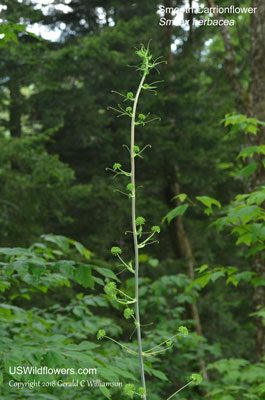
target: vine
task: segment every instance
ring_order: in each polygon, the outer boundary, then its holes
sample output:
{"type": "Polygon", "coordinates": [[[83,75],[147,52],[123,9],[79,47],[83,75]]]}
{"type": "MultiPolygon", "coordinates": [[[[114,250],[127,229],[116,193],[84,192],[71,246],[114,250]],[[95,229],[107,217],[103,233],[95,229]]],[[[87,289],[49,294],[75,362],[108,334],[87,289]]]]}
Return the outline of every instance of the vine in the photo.
{"type": "MultiPolygon", "coordinates": [[[[165,340],[161,343],[146,351],[143,350],[139,303],[139,250],[146,246],[159,242],[155,238],[160,232],[160,226],[152,226],[149,232],[143,232],[143,226],[146,222],[144,217],[136,215],[136,188],[135,165],[135,159],[140,156],[146,148],[151,147],[149,144],[140,149],[135,143],[135,127],[138,125],[145,125],[156,120],[160,120],[160,118],[149,118],[150,112],[146,115],[141,113],[137,114],[137,108],[140,95],[144,89],[155,93],[156,85],[159,81],[149,83],[144,82],[152,69],[156,69],[158,65],[165,62],[160,60],[160,57],[154,60],[150,53],[148,44],[147,48],[143,45],[135,52],[141,59],[140,64],[136,66],[136,70],[140,72],[141,78],[135,95],[131,91],[124,95],[118,92],[114,91],[113,92],[123,97],[123,101],[131,101],[132,105],[125,108],[118,104],[117,108],[111,107],[108,108],[118,113],[118,117],[125,116],[131,118],[130,139],[130,148],[126,145],[124,145],[128,150],[130,154],[130,172],[124,170],[121,164],[117,162],[110,168],[105,169],[112,172],[116,176],[123,175],[131,179],[126,188],[127,192],[116,190],[130,198],[131,202],[131,220],[134,254],[134,268],[132,262],[126,262],[122,256],[122,249],[116,246],[111,248],[112,255],[118,258],[122,265],[130,272],[134,275],[135,285],[135,293],[133,298],[118,288],[116,282],[108,282],[104,288],[105,293],[112,299],[125,306],[124,313],[124,317],[127,319],[133,318],[137,333],[138,352],[120,343],[107,335],[105,330],[100,330],[97,335],[98,340],[105,338],[119,345],[122,349],[139,358],[139,362],[141,381],[141,385],[137,390],[134,384],[129,383],[124,386],[124,392],[132,399],[136,394],[145,400],[147,400],[147,395],[144,362],[144,358],[152,357],[167,350],[173,346],[172,339],[179,336],[184,337],[188,335],[187,327],[181,326],[176,334],[165,340]],[[147,235],[146,239],[142,239],[143,235],[147,235]],[[134,304],[134,309],[129,307],[134,304]]],[[[191,384],[199,384],[203,378],[198,374],[192,374],[189,382],[172,394],[167,400],[171,399],[177,394],[191,384]]]]}

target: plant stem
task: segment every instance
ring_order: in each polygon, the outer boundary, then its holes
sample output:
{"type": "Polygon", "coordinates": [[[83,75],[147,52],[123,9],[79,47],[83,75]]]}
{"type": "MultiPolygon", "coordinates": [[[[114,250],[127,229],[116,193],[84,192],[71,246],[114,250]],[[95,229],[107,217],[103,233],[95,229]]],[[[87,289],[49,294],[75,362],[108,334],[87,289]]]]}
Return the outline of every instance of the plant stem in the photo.
{"type": "Polygon", "coordinates": [[[192,381],[191,381],[185,385],[181,388],[175,392],[169,397],[165,400],[170,400],[172,398],[181,391],[187,387],[194,382],[192,381]]]}
{"type": "Polygon", "coordinates": [[[131,182],[133,185],[133,194],[131,202],[132,225],[133,235],[134,248],[135,260],[135,297],[136,301],[135,306],[135,316],[137,324],[137,330],[138,350],[140,366],[141,378],[141,384],[145,391],[143,399],[146,400],[146,388],[144,368],[142,351],[141,330],[140,320],[139,305],[139,257],[138,242],[136,224],[136,202],[135,179],[135,152],[134,148],[135,144],[135,120],[137,105],[139,97],[146,75],[146,73],[144,73],[139,84],[135,97],[132,114],[131,123],[131,146],[130,150],[131,160],[131,182]]]}

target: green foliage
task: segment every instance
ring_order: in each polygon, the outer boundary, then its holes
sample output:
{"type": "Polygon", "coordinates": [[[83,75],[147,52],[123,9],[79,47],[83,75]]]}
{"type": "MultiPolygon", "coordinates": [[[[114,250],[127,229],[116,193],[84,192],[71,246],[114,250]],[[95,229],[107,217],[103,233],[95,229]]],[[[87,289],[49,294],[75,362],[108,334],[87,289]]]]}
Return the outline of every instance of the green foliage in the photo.
{"type": "Polygon", "coordinates": [[[216,382],[214,387],[208,395],[214,396],[217,400],[223,400],[225,395],[227,399],[236,400],[244,398],[249,399],[258,400],[263,398],[265,393],[264,380],[264,363],[251,364],[247,360],[241,359],[223,359],[209,365],[209,370],[216,370],[221,377],[221,382],[216,382]]]}
{"type": "Polygon", "coordinates": [[[186,204],[178,206],[166,214],[162,221],[163,222],[167,221],[169,223],[176,217],[180,215],[182,216],[184,215],[186,211],[189,206],[188,204],[186,204]]]}
{"type": "MultiPolygon", "coordinates": [[[[130,50],[136,42],[141,43],[153,37],[152,46],[157,55],[167,48],[155,11],[159,2],[142,1],[130,4],[106,0],[99,15],[99,4],[80,0],[70,3],[67,13],[52,4],[44,10],[28,2],[4,0],[1,15],[1,69],[0,133],[1,137],[0,176],[1,270],[0,274],[2,355],[7,352],[10,360],[30,365],[61,365],[78,367],[92,365],[98,367],[98,378],[103,380],[116,379],[135,383],[135,391],[140,395],[137,355],[120,350],[116,343],[101,341],[98,348],[94,342],[97,332],[104,329],[125,347],[130,336],[130,351],[137,351],[134,330],[120,316],[125,306],[102,294],[102,288],[111,280],[121,284],[119,289],[133,297],[132,262],[122,271],[118,252],[115,260],[108,254],[116,234],[126,228],[129,219],[128,206],[113,190],[112,178],[103,172],[106,165],[113,165],[116,188],[123,192],[128,177],[126,151],[120,151],[120,146],[128,142],[127,118],[114,120],[105,110],[115,100],[110,88],[117,87],[123,94],[119,111],[131,119],[132,107],[126,110],[135,101],[136,87],[126,66],[138,63],[130,50]],[[22,17],[25,24],[47,24],[50,29],[66,26],[57,42],[35,40],[20,23],[22,17]],[[21,126],[21,137],[13,136],[11,116],[14,111],[21,126]],[[47,235],[40,240],[39,235],[52,231],[59,235],[47,235]],[[76,238],[79,242],[72,243],[62,235],[76,238]],[[11,94],[12,85],[18,89],[11,94]]],[[[156,94],[157,82],[143,83],[144,97],[135,125],[140,128],[133,151],[139,165],[137,169],[137,186],[129,188],[129,197],[137,190],[137,209],[152,226],[169,212],[168,203],[173,195],[168,188],[177,181],[183,191],[193,198],[201,192],[219,200],[223,207],[213,204],[204,211],[217,213],[219,233],[209,226],[209,222],[183,193],[174,198],[181,202],[189,201],[189,213],[184,212],[184,223],[192,246],[195,266],[204,265],[196,279],[203,279],[189,289],[190,281],[186,275],[186,260],[179,258],[176,240],[172,240],[173,218],[168,228],[160,232],[160,246],[144,246],[141,258],[143,276],[139,283],[144,351],[166,340],[167,352],[145,359],[149,397],[153,400],[163,400],[189,380],[189,375],[200,368],[198,361],[201,356],[207,363],[229,357],[247,360],[250,366],[242,380],[233,377],[235,368],[241,373],[244,369],[227,364],[225,373],[209,368],[210,386],[204,381],[205,388],[215,400],[263,399],[263,380],[258,377],[257,370],[264,368],[263,361],[254,372],[254,318],[264,316],[262,309],[253,313],[252,290],[264,286],[264,279],[252,271],[253,259],[264,251],[262,204],[264,200],[264,187],[258,187],[247,194],[242,182],[261,173],[265,147],[254,142],[262,132],[263,123],[245,116],[228,115],[226,129],[232,133],[245,132],[253,144],[243,147],[241,135],[226,135],[217,121],[236,106],[224,72],[225,51],[219,30],[195,26],[193,32],[174,26],[177,49],[173,54],[174,66],[160,70],[163,83],[156,94]],[[197,300],[205,338],[201,339],[195,334],[195,326],[186,309],[197,300]],[[166,339],[180,326],[187,326],[190,333],[184,340],[178,336],[170,340],[166,339]],[[158,127],[149,125],[149,109],[163,121],[158,127]],[[163,371],[169,380],[160,379],[152,370],[163,371]],[[148,151],[143,153],[145,143],[152,145],[152,156],[148,151]],[[233,162],[237,148],[241,150],[237,160],[233,162]]],[[[229,29],[235,49],[240,81],[245,89],[249,86],[249,20],[247,13],[236,20],[237,27],[229,29]]],[[[100,400],[110,397],[110,390],[105,387],[83,390],[79,388],[63,391],[65,400],[100,400]]],[[[62,397],[62,388],[23,389],[20,397],[56,400],[62,397]]],[[[6,384],[10,378],[1,360],[0,380],[4,380],[1,396],[8,400],[17,400],[19,393],[6,384]]],[[[115,237],[128,261],[133,259],[131,233],[115,237]]],[[[196,400],[206,397],[200,387],[191,386],[174,398],[196,400]]],[[[112,398],[125,397],[121,389],[111,388],[112,398]]],[[[151,57],[140,48],[141,63],[138,67],[143,73],[142,56],[151,57]]]]}
{"type": "Polygon", "coordinates": [[[233,134],[237,133],[238,131],[243,130],[246,134],[250,133],[256,135],[259,129],[259,126],[265,126],[265,123],[255,118],[249,118],[245,115],[241,114],[237,114],[233,113],[235,114],[226,114],[225,118],[220,122],[224,123],[225,128],[226,127],[231,125],[230,133],[233,134]]]}
{"type": "Polygon", "coordinates": [[[211,198],[207,196],[196,196],[196,199],[200,202],[207,207],[205,211],[204,210],[205,214],[209,215],[213,213],[212,206],[215,205],[219,208],[221,208],[221,206],[220,202],[215,199],[211,198]]]}

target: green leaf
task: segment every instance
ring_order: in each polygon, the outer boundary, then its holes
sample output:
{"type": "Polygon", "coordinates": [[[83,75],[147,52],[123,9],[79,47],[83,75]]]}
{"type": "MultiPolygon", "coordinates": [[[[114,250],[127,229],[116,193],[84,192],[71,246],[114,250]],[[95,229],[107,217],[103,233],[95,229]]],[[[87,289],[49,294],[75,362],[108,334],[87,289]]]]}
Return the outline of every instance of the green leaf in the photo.
{"type": "Polygon", "coordinates": [[[155,376],[160,379],[165,381],[168,380],[167,376],[162,372],[158,370],[153,369],[152,368],[150,372],[155,376]]]}
{"type": "Polygon", "coordinates": [[[59,235],[56,235],[48,234],[46,235],[42,235],[41,237],[45,240],[49,242],[51,242],[55,244],[65,252],[69,249],[69,239],[63,236],[59,235]]]}
{"type": "Polygon", "coordinates": [[[155,258],[153,259],[154,258],[148,260],[149,265],[150,265],[155,268],[159,265],[159,260],[155,258]]]}
{"type": "Polygon", "coordinates": [[[158,226],[152,226],[151,231],[156,233],[160,233],[160,227],[158,226]]]}
{"type": "Polygon", "coordinates": [[[51,350],[49,351],[48,351],[44,359],[45,361],[45,365],[52,368],[53,367],[60,366],[60,365],[62,362],[62,357],[60,353],[57,351],[51,350]]]}
{"type": "Polygon", "coordinates": [[[128,185],[127,183],[126,189],[129,191],[133,192],[134,190],[134,184],[133,183],[129,183],[128,185]]]}
{"type": "Polygon", "coordinates": [[[201,273],[205,271],[205,270],[209,268],[210,267],[206,264],[203,265],[199,268],[198,269],[199,273],[201,273]]]}
{"type": "Polygon", "coordinates": [[[105,277],[113,279],[117,281],[117,282],[121,282],[120,281],[112,270],[105,268],[96,268],[96,271],[105,277]]]}
{"type": "Polygon", "coordinates": [[[176,217],[180,215],[182,215],[183,216],[189,206],[188,204],[186,204],[178,206],[172,210],[168,213],[166,215],[163,219],[162,222],[164,223],[167,219],[168,224],[176,217]]]}
{"type": "Polygon", "coordinates": [[[196,196],[196,199],[206,206],[208,208],[212,209],[212,206],[215,205],[220,208],[221,208],[221,203],[215,199],[207,196],[196,196]]]}
{"type": "Polygon", "coordinates": [[[253,133],[255,135],[257,134],[258,128],[256,125],[252,124],[248,124],[246,128],[245,127],[245,132],[248,133],[253,133]]]}
{"type": "Polygon", "coordinates": [[[109,365],[108,368],[102,368],[104,367],[97,368],[97,373],[105,379],[109,381],[114,381],[118,382],[119,380],[118,376],[111,370],[111,365],[109,365]]]}
{"type": "Polygon", "coordinates": [[[257,169],[258,165],[256,162],[251,162],[250,164],[245,167],[235,174],[235,178],[242,176],[247,179],[253,172],[257,169]]]}
{"type": "Polygon", "coordinates": [[[237,158],[243,158],[244,161],[247,157],[252,157],[255,153],[259,153],[259,148],[264,146],[249,146],[244,148],[243,148],[238,155],[237,158]]]}
{"type": "Polygon", "coordinates": [[[134,314],[134,311],[128,307],[124,310],[124,317],[127,319],[131,318],[134,314]]]}
{"type": "Polygon", "coordinates": [[[90,259],[92,253],[87,249],[80,243],[76,241],[72,241],[71,239],[71,243],[73,243],[78,252],[82,255],[87,259],[90,259]]]}
{"type": "Polygon", "coordinates": [[[241,244],[239,243],[243,243],[247,245],[248,246],[250,246],[252,242],[252,238],[251,234],[247,233],[248,234],[245,234],[241,236],[237,239],[236,245],[241,244]]]}
{"type": "Polygon", "coordinates": [[[68,351],[66,346],[64,353],[65,356],[78,361],[82,363],[84,363],[84,365],[90,364],[90,366],[93,362],[92,358],[83,352],[77,351],[68,351]]]}
{"type": "Polygon", "coordinates": [[[34,253],[26,249],[22,248],[0,248],[0,254],[8,255],[13,256],[21,256],[23,255],[34,256],[34,253]]]}
{"type": "Polygon", "coordinates": [[[120,368],[113,365],[112,368],[112,370],[120,376],[124,377],[124,378],[137,381],[137,377],[136,377],[130,372],[129,372],[125,369],[120,368]]]}
{"type": "Polygon", "coordinates": [[[225,275],[223,271],[216,271],[212,273],[209,276],[211,281],[214,282],[219,278],[224,277],[225,275]]]}
{"type": "Polygon", "coordinates": [[[74,272],[74,275],[76,282],[86,288],[89,287],[92,289],[94,289],[94,281],[92,275],[90,266],[82,265],[74,272]]]}
{"type": "Polygon", "coordinates": [[[99,388],[101,392],[106,398],[111,399],[111,397],[109,389],[107,389],[107,388],[103,386],[99,386],[99,388]]]}
{"type": "Polygon", "coordinates": [[[179,194],[173,197],[171,200],[179,199],[181,202],[185,201],[187,197],[187,194],[183,193],[179,194]]]}

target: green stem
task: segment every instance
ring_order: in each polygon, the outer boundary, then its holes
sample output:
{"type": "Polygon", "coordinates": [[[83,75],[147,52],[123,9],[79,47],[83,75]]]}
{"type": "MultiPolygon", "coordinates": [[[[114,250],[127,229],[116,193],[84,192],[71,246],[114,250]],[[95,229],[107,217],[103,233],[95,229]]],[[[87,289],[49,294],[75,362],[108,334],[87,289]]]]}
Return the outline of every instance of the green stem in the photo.
{"type": "Polygon", "coordinates": [[[181,391],[187,387],[192,383],[194,382],[193,380],[191,381],[175,392],[169,397],[165,400],[170,400],[172,398],[181,391]]]}
{"type": "Polygon", "coordinates": [[[139,84],[134,101],[131,122],[131,146],[130,150],[131,160],[131,182],[133,185],[133,193],[131,206],[132,220],[133,240],[134,244],[135,264],[135,297],[136,301],[135,306],[135,316],[137,323],[138,352],[140,365],[141,381],[142,387],[144,388],[145,392],[143,399],[147,400],[146,393],[146,388],[144,368],[142,349],[141,330],[140,320],[139,305],[139,254],[137,233],[136,222],[136,205],[135,182],[135,153],[134,149],[135,143],[135,120],[137,105],[139,97],[144,81],[146,77],[146,73],[144,73],[139,84]]]}
{"type": "Polygon", "coordinates": [[[106,338],[117,344],[121,347],[125,349],[128,352],[132,354],[136,354],[137,356],[137,353],[133,350],[132,350],[126,346],[122,344],[114,339],[108,336],[105,336],[105,338],[106,338]]]}
{"type": "Polygon", "coordinates": [[[130,272],[134,273],[133,269],[130,268],[127,263],[126,264],[122,258],[121,258],[119,254],[117,254],[117,255],[119,259],[122,263],[130,272]]]}
{"type": "Polygon", "coordinates": [[[159,344],[146,351],[146,353],[150,352],[155,349],[163,345],[164,344],[177,336],[179,335],[177,334],[176,334],[172,336],[159,344]]]}

